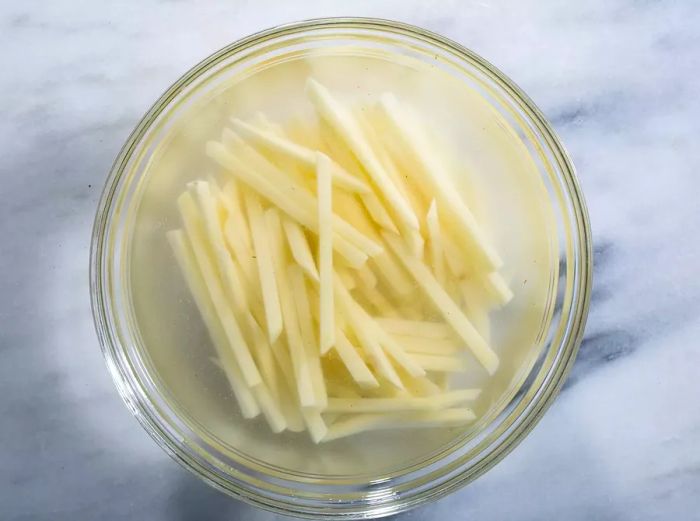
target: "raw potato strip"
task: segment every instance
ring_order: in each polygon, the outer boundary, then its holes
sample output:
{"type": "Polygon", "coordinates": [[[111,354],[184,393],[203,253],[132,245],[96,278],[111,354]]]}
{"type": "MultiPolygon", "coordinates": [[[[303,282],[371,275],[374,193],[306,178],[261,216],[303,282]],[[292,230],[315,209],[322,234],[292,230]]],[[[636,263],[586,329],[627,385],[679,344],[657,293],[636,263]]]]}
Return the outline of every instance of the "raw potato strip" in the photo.
{"type": "Polygon", "coordinates": [[[425,354],[415,353],[410,355],[412,359],[427,371],[448,372],[462,372],[466,371],[467,367],[464,359],[456,356],[449,356],[430,354],[425,354]]]}
{"type": "Polygon", "coordinates": [[[377,279],[375,274],[366,266],[365,266],[358,270],[357,271],[357,277],[360,281],[360,285],[367,287],[372,288],[376,287],[377,283],[377,279]]]}
{"type": "Polygon", "coordinates": [[[285,268],[286,264],[282,231],[278,211],[269,208],[265,213],[266,229],[270,236],[272,258],[275,262],[274,273],[276,278],[284,323],[284,327],[295,377],[301,407],[313,407],[317,405],[311,381],[309,366],[301,333],[296,307],[285,268]]]}
{"type": "Polygon", "coordinates": [[[325,412],[340,413],[379,413],[427,410],[439,410],[453,407],[467,401],[475,400],[481,394],[479,389],[464,389],[449,392],[439,395],[428,397],[363,398],[330,398],[325,412]]]}
{"type": "Polygon", "coordinates": [[[355,348],[341,329],[336,329],[336,341],[334,348],[340,359],[356,383],[363,388],[375,388],[380,385],[355,348]]]}
{"type": "Polygon", "coordinates": [[[487,275],[484,286],[491,297],[498,306],[502,306],[508,303],[514,296],[512,291],[508,286],[504,278],[498,272],[492,272],[487,275]]]}
{"type": "Polygon", "coordinates": [[[332,183],[330,171],[330,161],[327,156],[318,153],[316,165],[319,235],[318,247],[319,273],[320,280],[319,287],[319,341],[321,354],[326,354],[333,345],[335,340],[333,283],[332,228],[333,215],[332,210],[332,183]]]}
{"type": "Polygon", "coordinates": [[[221,287],[220,281],[207,249],[206,241],[203,235],[203,224],[197,210],[197,205],[189,192],[185,192],[178,198],[177,202],[189,241],[215,310],[243,375],[246,384],[250,387],[260,384],[262,380],[234,314],[221,287]]]}
{"type": "Polygon", "coordinates": [[[398,313],[394,307],[382,293],[374,286],[369,286],[362,280],[360,280],[359,291],[359,295],[365,299],[369,304],[375,308],[377,312],[384,316],[390,317],[393,316],[398,316],[398,313]]]}
{"type": "Polygon", "coordinates": [[[247,190],[244,197],[255,253],[265,314],[267,332],[270,343],[274,343],[283,331],[283,321],[281,307],[271,254],[272,252],[269,233],[265,224],[262,207],[259,198],[253,193],[247,190]]]}
{"type": "Polygon", "coordinates": [[[466,279],[461,281],[459,285],[463,298],[463,303],[465,307],[465,313],[485,340],[489,343],[490,337],[490,328],[489,311],[484,302],[483,289],[475,287],[475,283],[470,280],[466,279]]]}
{"type": "Polygon", "coordinates": [[[314,443],[320,443],[327,435],[328,429],[318,409],[311,409],[305,408],[301,410],[304,421],[314,443]]]}
{"type": "Polygon", "coordinates": [[[381,191],[387,202],[396,213],[397,217],[409,227],[419,230],[419,222],[410,206],[398,190],[367,142],[359,126],[351,113],[336,100],[325,87],[310,77],[307,83],[307,90],[313,103],[320,114],[338,133],[344,140],[359,160],[374,183],[377,189],[381,191]]]}
{"type": "Polygon", "coordinates": [[[304,345],[309,366],[309,370],[313,389],[316,396],[316,405],[323,409],[327,404],[327,392],[324,377],[321,366],[319,351],[313,329],[313,321],[311,313],[310,304],[304,274],[298,266],[291,264],[287,271],[297,309],[297,315],[299,320],[301,336],[304,345]]]}
{"type": "MultiPolygon", "coordinates": [[[[228,169],[231,173],[299,223],[316,233],[318,232],[318,224],[317,217],[312,207],[308,207],[306,198],[300,202],[298,198],[292,198],[269,180],[261,176],[248,166],[229,153],[220,142],[207,142],[207,154],[224,167],[228,169]]],[[[358,236],[362,237],[360,233],[353,229],[348,223],[341,220],[336,216],[333,222],[335,236],[334,245],[337,250],[352,267],[361,267],[367,259],[368,255],[353,242],[360,242],[358,236]],[[352,236],[353,241],[347,236],[352,236]]],[[[374,255],[380,253],[382,249],[378,244],[371,242],[371,249],[374,255]]]]}
{"type": "Polygon", "coordinates": [[[445,339],[453,337],[452,329],[446,324],[438,322],[434,322],[414,320],[409,320],[400,318],[378,317],[374,319],[387,331],[392,334],[410,336],[433,339],[445,339]]]}
{"type": "Polygon", "coordinates": [[[497,269],[502,265],[502,260],[493,247],[489,244],[473,215],[450,182],[434,152],[430,150],[428,145],[418,126],[400,105],[395,97],[388,93],[381,96],[381,106],[391,124],[393,132],[401,137],[407,149],[413,152],[431,186],[439,198],[442,208],[451,215],[457,226],[462,230],[465,237],[474,248],[470,254],[476,257],[480,265],[492,270],[497,269]]]}
{"type": "Polygon", "coordinates": [[[393,257],[389,251],[385,251],[371,259],[372,262],[376,267],[379,274],[385,281],[390,288],[400,297],[408,295],[413,291],[415,287],[410,278],[400,265],[395,262],[393,257]]]}
{"type": "MultiPolygon", "coordinates": [[[[316,198],[310,188],[306,187],[308,180],[305,176],[295,180],[290,177],[290,171],[281,169],[272,163],[230,130],[225,129],[224,136],[229,136],[234,151],[240,160],[251,167],[273,184],[277,185],[285,194],[299,205],[304,206],[307,211],[314,211],[317,207],[316,198]]],[[[333,222],[334,231],[344,235],[351,243],[368,255],[378,254],[382,249],[379,245],[361,233],[352,225],[336,216],[333,222]]]]}
{"type": "Polygon", "coordinates": [[[433,199],[430,205],[426,218],[426,225],[428,233],[428,239],[430,251],[430,261],[433,272],[438,282],[444,286],[446,282],[446,270],[442,239],[436,201],[433,199]]]}
{"type": "Polygon", "coordinates": [[[411,272],[415,279],[443,316],[445,320],[465,342],[477,359],[490,374],[494,373],[498,367],[499,363],[498,357],[479,334],[471,323],[442,287],[438,283],[424,264],[407,252],[399,239],[384,233],[385,239],[407,269],[411,272]]]}
{"type": "Polygon", "coordinates": [[[331,426],[323,440],[325,442],[371,430],[447,427],[460,426],[472,421],[476,418],[472,410],[467,408],[456,408],[437,411],[424,411],[412,413],[380,414],[359,414],[339,419],[331,426]]]}
{"type": "Polygon", "coordinates": [[[243,312],[247,307],[246,292],[242,285],[235,265],[227,249],[218,217],[218,211],[215,198],[210,189],[210,185],[204,181],[194,181],[193,190],[198,201],[201,214],[203,218],[205,231],[210,247],[213,251],[217,261],[220,278],[225,282],[225,286],[228,291],[230,300],[233,304],[237,313],[243,312]]]}
{"type": "Polygon", "coordinates": [[[425,376],[425,372],[401,347],[398,343],[379,326],[365,310],[355,302],[351,295],[347,292],[347,288],[343,288],[347,304],[350,309],[356,325],[355,329],[357,334],[357,328],[362,328],[364,334],[372,335],[373,339],[402,367],[413,377],[420,377],[425,376]]]}
{"type": "Polygon", "coordinates": [[[437,338],[429,338],[417,336],[412,336],[396,334],[391,334],[396,342],[400,344],[405,351],[412,354],[427,354],[448,355],[456,353],[461,350],[459,343],[451,339],[437,338]]]}
{"type": "Polygon", "coordinates": [[[283,226],[293,258],[311,279],[319,282],[319,274],[317,269],[306,237],[300,225],[296,221],[283,217],[282,222],[283,226]]]}
{"type": "Polygon", "coordinates": [[[370,192],[371,193],[361,194],[360,198],[364,206],[374,222],[383,228],[398,234],[398,230],[391,217],[382,204],[378,197],[374,193],[370,192]]]}
{"type": "Polygon", "coordinates": [[[242,200],[240,196],[238,184],[235,180],[231,180],[225,186],[220,196],[228,215],[225,221],[223,231],[226,242],[241,269],[246,280],[250,285],[257,277],[253,255],[253,247],[247,220],[243,212],[242,200]]]}
{"type": "Polygon", "coordinates": [[[337,278],[334,283],[336,297],[345,314],[347,319],[351,321],[352,328],[359,341],[362,345],[366,353],[372,361],[376,368],[377,372],[387,379],[393,385],[399,389],[404,389],[403,384],[375,336],[371,322],[368,324],[363,315],[358,312],[361,308],[356,304],[347,290],[337,278]]]}
{"type": "Polygon", "coordinates": [[[240,407],[243,417],[249,419],[256,417],[260,414],[260,409],[252,393],[246,384],[237,361],[230,348],[226,335],[208,292],[203,276],[198,266],[193,252],[182,230],[175,230],[167,233],[167,237],[173,251],[174,255],[212,340],[218,355],[223,362],[222,367],[240,407]]]}
{"type": "MultiPolygon", "coordinates": [[[[255,127],[244,122],[239,119],[233,118],[232,122],[235,128],[244,136],[256,142],[261,143],[277,151],[312,167],[316,167],[316,152],[281,136],[255,128],[255,127]]],[[[360,180],[352,176],[336,163],[332,162],[330,168],[331,174],[335,185],[353,192],[366,193],[370,191],[370,188],[360,180]]]]}

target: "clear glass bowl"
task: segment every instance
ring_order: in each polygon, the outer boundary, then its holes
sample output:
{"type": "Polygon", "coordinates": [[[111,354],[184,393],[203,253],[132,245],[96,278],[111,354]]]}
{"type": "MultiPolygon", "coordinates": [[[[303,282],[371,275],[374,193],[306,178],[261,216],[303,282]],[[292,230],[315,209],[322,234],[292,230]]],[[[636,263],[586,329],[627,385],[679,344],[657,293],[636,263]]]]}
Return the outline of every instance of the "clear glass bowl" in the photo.
{"type": "Polygon", "coordinates": [[[149,110],[132,133],[114,163],[99,204],[92,237],[91,264],[91,298],[97,332],[110,373],[125,403],[150,435],[174,459],[213,486],[237,498],[285,514],[325,518],[364,518],[391,515],[436,499],[470,482],[496,464],[531,430],[553,400],[575,358],[586,320],[591,284],[591,248],[590,229],[585,206],[569,156],[545,118],[530,99],[495,67],[465,48],[436,34],[397,22],[371,19],[340,18],[312,20],[273,28],[238,41],[202,61],[176,82],[149,110]],[[202,435],[195,422],[181,414],[152,368],[134,315],[130,274],[132,240],[135,220],[149,166],[178,117],[232,78],[289,56],[315,52],[325,46],[338,44],[401,56],[431,64],[480,94],[493,107],[495,117],[526,147],[545,189],[552,211],[552,225],[558,246],[558,274],[553,277],[549,318],[538,338],[542,348],[513,385],[512,392],[474,427],[428,455],[376,475],[329,475],[289,472],[231,449],[214,436],[202,435]]]}

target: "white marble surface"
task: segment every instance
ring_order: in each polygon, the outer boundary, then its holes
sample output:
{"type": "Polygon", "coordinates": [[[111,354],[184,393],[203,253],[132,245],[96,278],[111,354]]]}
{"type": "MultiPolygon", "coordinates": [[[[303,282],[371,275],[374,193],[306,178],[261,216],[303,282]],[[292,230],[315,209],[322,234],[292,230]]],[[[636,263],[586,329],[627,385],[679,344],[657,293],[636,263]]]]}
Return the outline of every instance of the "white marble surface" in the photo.
{"type": "Polygon", "coordinates": [[[277,517],[229,499],[201,484],[160,451],[121,404],[103,363],[91,322],[87,277],[90,228],[98,196],[110,164],[133,125],[159,94],[189,66],[232,40],[274,24],[312,17],[347,14],[396,18],[432,29],[467,45],[500,67],[527,91],[551,119],[573,155],[589,204],[595,238],[595,289],[586,340],[568,386],[533,433],[505,461],[469,487],[433,505],[399,517],[408,520],[439,519],[700,520],[700,148],[697,143],[700,129],[700,6],[692,0],[673,2],[598,0],[588,2],[526,1],[255,2],[173,1],[93,2],[57,0],[50,2],[3,2],[0,8],[0,486],[0,517],[11,520],[30,519],[270,520],[277,517]]]}

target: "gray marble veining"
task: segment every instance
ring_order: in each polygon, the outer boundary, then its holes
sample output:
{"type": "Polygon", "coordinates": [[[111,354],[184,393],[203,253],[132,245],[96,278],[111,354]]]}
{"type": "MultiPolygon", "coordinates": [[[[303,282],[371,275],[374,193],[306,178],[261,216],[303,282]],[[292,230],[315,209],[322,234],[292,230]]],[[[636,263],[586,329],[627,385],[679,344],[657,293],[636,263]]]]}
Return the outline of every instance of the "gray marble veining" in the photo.
{"type": "Polygon", "coordinates": [[[289,2],[74,2],[60,0],[53,2],[3,2],[0,13],[0,345],[0,518],[13,520],[136,519],[170,520],[277,519],[273,515],[231,500],[197,481],[160,451],[120,403],[103,363],[91,322],[87,277],[90,228],[99,192],[115,154],[142,113],[172,81],[196,61],[237,38],[274,24],[306,18],[346,14],[398,18],[450,36],[486,57],[522,86],[547,114],[573,155],[588,202],[595,239],[595,288],[586,338],[569,383],[537,428],[506,460],[472,485],[435,504],[400,516],[405,520],[445,519],[700,520],[700,198],[700,95],[700,6],[694,1],[663,2],[622,0],[581,2],[538,1],[508,2],[479,1],[289,2]]]}

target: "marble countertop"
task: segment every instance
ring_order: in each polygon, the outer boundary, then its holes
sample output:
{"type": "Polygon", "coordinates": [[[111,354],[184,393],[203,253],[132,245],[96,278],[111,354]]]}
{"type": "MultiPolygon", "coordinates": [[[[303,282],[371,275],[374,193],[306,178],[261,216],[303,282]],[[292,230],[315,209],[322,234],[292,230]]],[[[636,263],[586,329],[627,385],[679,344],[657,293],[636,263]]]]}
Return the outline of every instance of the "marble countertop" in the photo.
{"type": "Polygon", "coordinates": [[[58,0],[51,2],[3,2],[0,11],[0,285],[0,518],[11,520],[141,519],[160,520],[279,519],[273,515],[224,497],[183,470],[153,443],[120,401],[104,365],[93,328],[88,297],[88,256],[91,225],[100,190],[112,161],[134,124],[165,88],[192,64],[233,40],[271,25],[305,18],[348,14],[396,18],[434,30],[465,44],[497,65],[529,93],[551,120],[573,156],[588,201],[595,241],[595,288],[585,342],[566,388],[533,433],[496,468],[468,487],[435,504],[398,517],[403,520],[443,519],[700,520],[700,148],[697,143],[700,127],[700,5],[691,0],[671,2],[621,0],[581,2],[539,1],[428,1],[340,2],[198,1],[89,2],[58,0]]]}

